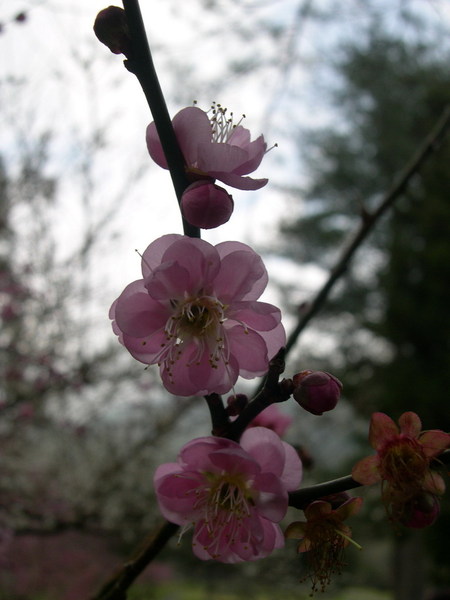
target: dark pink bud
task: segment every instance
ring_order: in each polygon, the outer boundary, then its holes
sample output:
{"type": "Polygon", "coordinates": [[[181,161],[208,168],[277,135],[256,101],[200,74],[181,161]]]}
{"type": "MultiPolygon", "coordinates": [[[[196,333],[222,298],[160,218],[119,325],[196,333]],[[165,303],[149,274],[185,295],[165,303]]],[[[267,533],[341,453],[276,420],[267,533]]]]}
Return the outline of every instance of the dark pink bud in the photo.
{"type": "Polygon", "coordinates": [[[317,371],[304,371],[294,375],[293,380],[295,387],[293,394],[294,399],[306,410],[311,413],[317,415],[321,415],[325,412],[334,409],[340,397],[342,387],[342,383],[335,377],[327,372],[317,371]]]}
{"type": "Polygon", "coordinates": [[[184,218],[191,224],[197,227],[205,229],[209,229],[217,227],[227,222],[231,216],[234,208],[234,204],[232,196],[226,192],[226,190],[208,181],[197,181],[187,187],[182,196],[181,203],[181,207],[184,218]]]}
{"type": "Polygon", "coordinates": [[[129,35],[125,12],[122,8],[115,6],[110,6],[98,13],[93,26],[94,32],[97,38],[111,50],[115,54],[124,54],[128,59],[131,51],[131,41],[129,35]]]}
{"type": "Polygon", "coordinates": [[[400,521],[407,527],[414,528],[423,528],[433,524],[440,514],[440,504],[438,499],[435,495],[428,492],[422,492],[409,502],[407,507],[405,507],[405,518],[400,521]]]}
{"type": "Polygon", "coordinates": [[[238,416],[248,404],[248,397],[244,394],[235,394],[237,395],[230,396],[227,400],[227,414],[230,416],[238,416]]]}
{"type": "Polygon", "coordinates": [[[19,23],[23,23],[27,20],[27,16],[26,12],[22,11],[22,12],[17,13],[15,17],[14,18],[15,21],[19,23]]]}

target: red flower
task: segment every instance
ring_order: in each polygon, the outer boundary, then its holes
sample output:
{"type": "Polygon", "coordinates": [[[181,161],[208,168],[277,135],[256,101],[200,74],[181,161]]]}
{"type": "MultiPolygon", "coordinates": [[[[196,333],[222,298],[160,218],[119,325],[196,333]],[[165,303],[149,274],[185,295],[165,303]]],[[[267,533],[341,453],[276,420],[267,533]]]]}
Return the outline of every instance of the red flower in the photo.
{"type": "Polygon", "coordinates": [[[362,548],[351,539],[352,533],[350,527],[344,524],[344,520],[359,511],[363,502],[362,498],[354,497],[342,503],[338,508],[333,509],[333,505],[325,499],[312,502],[304,511],[307,520],[303,522],[299,521],[290,524],[285,533],[286,538],[301,539],[297,549],[299,553],[307,552],[308,576],[311,580],[313,593],[319,590],[323,591],[330,582],[332,573],[339,573],[344,564],[342,558],[344,550],[351,542],[360,549],[362,548]]]}
{"type": "MultiPolygon", "coordinates": [[[[440,430],[421,431],[421,420],[415,412],[405,412],[399,419],[400,429],[389,416],[379,412],[372,415],[369,433],[369,441],[377,453],[359,461],[352,470],[352,479],[364,485],[369,485],[379,481],[383,481],[383,500],[390,518],[408,525],[411,512],[417,501],[424,493],[433,496],[441,494],[445,491],[445,484],[441,476],[430,468],[431,461],[450,445],[450,435],[440,430]]],[[[416,518],[413,522],[418,522],[416,518]]]]}

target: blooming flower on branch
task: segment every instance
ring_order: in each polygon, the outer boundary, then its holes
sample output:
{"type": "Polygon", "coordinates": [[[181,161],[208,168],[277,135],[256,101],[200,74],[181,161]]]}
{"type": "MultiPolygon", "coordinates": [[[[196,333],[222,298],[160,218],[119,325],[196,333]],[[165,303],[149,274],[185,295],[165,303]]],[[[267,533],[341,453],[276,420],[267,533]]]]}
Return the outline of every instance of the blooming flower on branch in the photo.
{"type": "Polygon", "coordinates": [[[344,522],[348,517],[357,513],[360,509],[363,502],[362,498],[353,497],[340,504],[337,508],[333,508],[333,504],[325,499],[312,502],[304,511],[306,520],[291,523],[285,533],[287,539],[299,539],[298,553],[307,553],[308,576],[311,580],[313,593],[319,590],[323,591],[330,582],[332,573],[339,573],[344,565],[342,557],[344,549],[351,543],[360,549],[362,548],[351,539],[352,531],[344,522]]]}
{"type": "Polygon", "coordinates": [[[359,461],[352,470],[352,479],[366,486],[382,480],[382,492],[383,500],[390,518],[403,524],[418,527],[418,523],[430,524],[438,514],[439,508],[434,499],[445,491],[445,484],[441,475],[430,469],[430,462],[444,450],[450,446],[450,435],[440,430],[421,431],[421,420],[415,412],[404,412],[399,419],[400,429],[389,416],[379,412],[372,415],[369,432],[369,441],[377,453],[359,461]],[[428,523],[426,517],[421,521],[417,512],[428,514],[428,523]],[[424,505],[424,499],[430,499],[428,511],[424,505]]]}
{"type": "Polygon", "coordinates": [[[247,245],[237,242],[224,242],[214,246],[202,240],[170,233],[152,242],[141,257],[143,278],[128,285],[111,307],[110,316],[114,319],[113,328],[120,340],[135,358],[146,364],[158,364],[164,386],[173,394],[184,396],[214,393],[225,394],[231,389],[239,375],[249,378],[265,374],[270,360],[286,342],[280,310],[273,305],[257,301],[267,283],[267,273],[261,258],[247,245]]]}
{"type": "Polygon", "coordinates": [[[282,413],[276,404],[271,404],[256,416],[249,425],[249,427],[265,427],[272,430],[280,436],[283,436],[293,421],[292,417],[282,413]]]}
{"type": "MultiPolygon", "coordinates": [[[[238,123],[234,125],[232,112],[228,118],[226,109],[214,103],[210,111],[206,112],[195,106],[184,108],[176,114],[172,122],[175,134],[186,164],[187,175],[193,181],[206,178],[217,179],[235,188],[245,190],[256,190],[266,185],[268,179],[255,179],[245,176],[256,170],[266,152],[267,146],[262,135],[252,142],[249,130],[238,123]]],[[[167,169],[167,163],[154,121],[147,128],[146,134],[147,148],[152,159],[161,167],[167,169]]]]}
{"type": "Polygon", "coordinates": [[[244,432],[239,443],[220,437],[205,437],[192,440],[183,447],[176,463],[163,464],[156,470],[154,481],[158,502],[162,513],[167,520],[183,526],[183,531],[194,526],[192,547],[195,555],[202,560],[214,559],[220,562],[231,563],[256,560],[267,556],[274,550],[284,545],[284,538],[278,523],[285,515],[288,505],[288,492],[298,487],[302,473],[301,462],[294,448],[282,441],[274,432],[264,428],[251,428],[244,432]]]}

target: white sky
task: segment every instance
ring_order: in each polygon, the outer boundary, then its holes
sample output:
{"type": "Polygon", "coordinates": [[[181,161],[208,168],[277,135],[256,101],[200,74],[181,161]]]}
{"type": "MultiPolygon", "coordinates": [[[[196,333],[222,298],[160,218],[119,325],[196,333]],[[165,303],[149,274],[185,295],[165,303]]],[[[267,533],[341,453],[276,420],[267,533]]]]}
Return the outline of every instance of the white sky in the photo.
{"type": "MultiPolygon", "coordinates": [[[[93,258],[91,276],[101,284],[92,304],[92,315],[98,315],[100,329],[109,335],[108,319],[101,320],[110,303],[128,282],[140,276],[139,260],[133,249],[143,251],[153,239],[168,232],[181,232],[181,224],[168,173],[153,165],[147,154],[144,139],[145,127],[152,118],[135,78],[124,69],[121,57],[115,56],[96,40],[91,30],[96,13],[109,4],[98,0],[0,0],[0,21],[5,26],[0,37],[0,95],[1,151],[14,167],[17,150],[17,130],[21,131],[21,140],[31,144],[45,129],[52,128],[53,140],[48,171],[60,175],[59,207],[54,216],[61,255],[70,255],[85,224],[94,223],[114,203],[119,205],[93,258]],[[106,147],[91,160],[88,151],[94,129],[100,128],[106,147]],[[145,174],[138,183],[128,181],[136,166],[145,166],[145,174]],[[27,22],[20,24],[13,21],[18,12],[29,9],[27,22]],[[85,178],[79,175],[85,161],[85,178]]],[[[325,75],[316,67],[330,60],[329,50],[312,20],[296,21],[298,8],[308,3],[296,0],[217,0],[218,13],[200,9],[202,0],[141,0],[141,7],[159,75],[172,115],[195,98],[204,109],[215,99],[238,114],[246,112],[246,124],[255,136],[263,133],[280,147],[267,155],[255,176],[269,176],[269,185],[258,192],[234,191],[235,212],[229,223],[202,236],[213,243],[229,239],[265,245],[276,236],[276,220],[291,209],[276,184],[298,185],[304,178],[297,156],[292,152],[292,135],[298,123],[315,122],[327,117],[320,108],[320,78],[325,75]],[[245,76],[228,76],[228,62],[252,65],[245,76]],[[285,29],[276,45],[264,33],[263,23],[285,29]],[[288,72],[283,91],[280,76],[287,53],[294,56],[295,68],[288,72]],[[298,43],[291,45],[291,35],[300,32],[298,43]]],[[[327,24],[329,38],[341,35],[356,36],[365,22],[366,6],[362,0],[315,0],[313,8],[335,8],[346,15],[345,26],[336,31],[327,24]]],[[[425,17],[447,26],[450,21],[450,0],[410,0],[425,17]]],[[[300,272],[298,267],[273,258],[267,261],[270,276],[285,281],[300,272]]],[[[324,276],[311,265],[300,273],[313,289],[324,276]]],[[[379,0],[379,6],[389,5],[392,0],[379,0]]],[[[278,300],[273,290],[266,299],[278,300]]]]}

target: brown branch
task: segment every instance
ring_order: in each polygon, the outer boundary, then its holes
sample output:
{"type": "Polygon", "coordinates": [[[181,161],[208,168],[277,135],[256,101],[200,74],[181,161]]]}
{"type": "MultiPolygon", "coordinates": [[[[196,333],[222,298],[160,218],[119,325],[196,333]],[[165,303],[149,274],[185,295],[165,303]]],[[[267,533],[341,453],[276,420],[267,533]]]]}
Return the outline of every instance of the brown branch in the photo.
{"type": "MultiPolygon", "coordinates": [[[[190,183],[186,175],[185,162],[176,137],[154,65],[143,22],[138,0],[123,0],[123,4],[132,48],[125,65],[137,78],[141,86],[150,108],[167,162],[179,205],[184,191],[190,183]]],[[[191,237],[200,237],[200,229],[189,224],[182,216],[184,233],[191,237]]]]}
{"type": "Polygon", "coordinates": [[[164,548],[166,544],[177,531],[179,526],[166,521],[155,534],[144,540],[141,548],[118,571],[100,590],[91,600],[126,600],[126,592],[131,585],[135,580],[139,576],[158,553],[164,548]]]}
{"type": "MultiPolygon", "coordinates": [[[[333,480],[304,488],[296,491],[289,494],[289,505],[296,508],[303,509],[311,502],[329,495],[339,493],[363,486],[355,480],[350,475],[333,480]]],[[[432,461],[432,467],[438,469],[450,465],[450,450],[446,450],[432,461]]]]}

